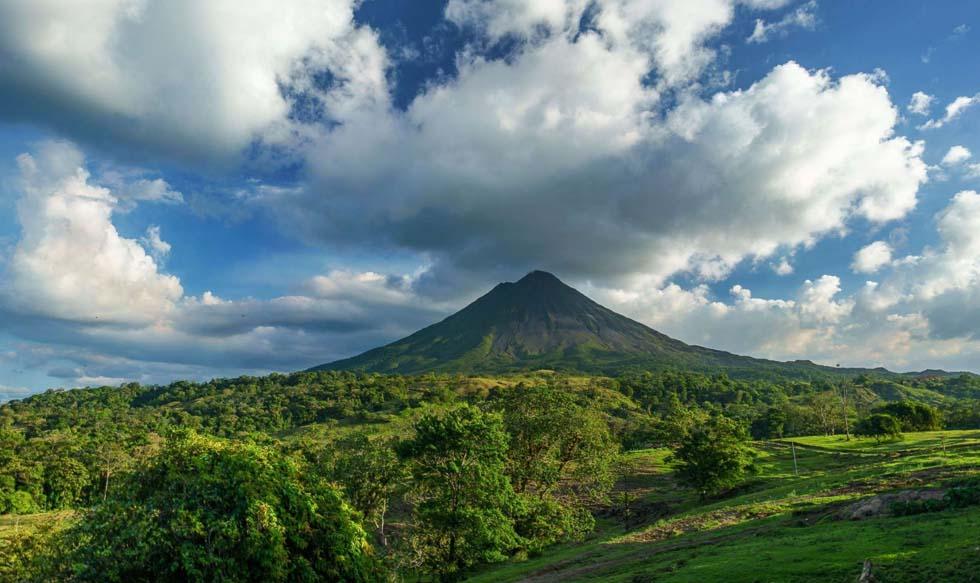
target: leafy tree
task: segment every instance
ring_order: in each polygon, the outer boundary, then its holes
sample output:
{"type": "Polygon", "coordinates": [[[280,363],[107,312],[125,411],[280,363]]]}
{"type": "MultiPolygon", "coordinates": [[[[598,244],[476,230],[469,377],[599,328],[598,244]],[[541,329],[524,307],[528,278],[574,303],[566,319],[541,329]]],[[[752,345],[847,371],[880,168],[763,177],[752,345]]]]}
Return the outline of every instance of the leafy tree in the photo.
{"type": "Polygon", "coordinates": [[[561,387],[543,385],[529,388],[518,387],[512,390],[503,401],[503,419],[511,439],[507,457],[507,468],[515,490],[520,493],[560,494],[564,500],[579,495],[601,498],[608,491],[615,479],[614,467],[618,456],[618,445],[613,441],[608,428],[599,411],[576,403],[572,395],[561,387]],[[562,487],[575,483],[575,492],[561,491],[562,487]]]}
{"type": "Polygon", "coordinates": [[[340,453],[333,466],[333,477],[342,485],[347,498],[360,513],[375,526],[382,545],[387,546],[385,531],[385,518],[391,498],[402,486],[406,478],[404,469],[393,449],[394,445],[390,440],[378,439],[371,440],[366,434],[358,432],[336,443],[340,453]]]}
{"type": "Polygon", "coordinates": [[[87,487],[90,481],[87,469],[80,461],[67,457],[58,457],[48,463],[45,469],[45,488],[49,507],[55,509],[66,509],[74,507],[75,503],[81,499],[83,490],[87,487]]]}
{"type": "Polygon", "coordinates": [[[905,400],[897,402],[889,403],[874,410],[875,413],[883,413],[893,416],[899,421],[902,431],[929,431],[942,429],[942,414],[935,408],[923,403],[905,400]]]}
{"type": "Polygon", "coordinates": [[[123,477],[122,487],[111,489],[105,502],[95,507],[63,535],[61,570],[57,577],[81,581],[370,581],[378,578],[370,544],[337,490],[322,482],[303,482],[299,465],[270,449],[250,443],[224,442],[187,432],[176,433],[146,467],[123,477]]]}
{"type": "Polygon", "coordinates": [[[875,413],[861,420],[855,428],[855,433],[860,436],[874,437],[878,443],[885,439],[901,439],[901,425],[899,421],[891,415],[883,413],[875,413]]]}
{"type": "Polygon", "coordinates": [[[577,404],[569,391],[553,385],[542,385],[528,388],[521,386],[512,389],[501,402],[505,426],[511,437],[507,458],[507,471],[515,490],[525,501],[525,511],[517,523],[518,532],[536,548],[561,540],[580,538],[594,527],[594,520],[585,507],[586,502],[605,499],[615,480],[615,464],[619,456],[619,449],[599,411],[577,404]]]}
{"type": "Polygon", "coordinates": [[[710,495],[732,487],[738,483],[747,475],[756,471],[753,454],[747,443],[747,435],[744,427],[732,420],[720,415],[712,415],[701,423],[691,427],[680,439],[678,445],[673,449],[672,459],[675,463],[678,477],[684,482],[697,490],[702,499],[710,495]]]}
{"type": "Polygon", "coordinates": [[[444,580],[454,580],[468,567],[477,563],[503,560],[520,542],[511,517],[518,509],[518,500],[505,473],[505,465],[508,440],[500,415],[484,413],[472,406],[465,405],[442,414],[426,414],[415,425],[415,437],[399,444],[399,455],[409,463],[414,481],[412,495],[415,501],[413,529],[409,541],[418,567],[437,574],[444,580]]]}
{"type": "Polygon", "coordinates": [[[769,407],[762,416],[758,418],[752,423],[751,430],[752,436],[758,439],[766,439],[779,438],[783,437],[785,425],[787,421],[787,415],[784,407],[769,407]]]}

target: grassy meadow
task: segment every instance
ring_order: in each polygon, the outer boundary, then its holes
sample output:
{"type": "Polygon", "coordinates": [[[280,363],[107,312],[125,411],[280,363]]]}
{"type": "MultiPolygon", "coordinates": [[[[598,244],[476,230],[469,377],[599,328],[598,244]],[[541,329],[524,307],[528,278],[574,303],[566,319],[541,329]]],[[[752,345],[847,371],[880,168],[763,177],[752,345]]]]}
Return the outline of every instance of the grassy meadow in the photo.
{"type": "Polygon", "coordinates": [[[468,579],[475,582],[544,581],[698,582],[709,581],[783,582],[788,581],[855,581],[865,560],[871,560],[876,581],[980,581],[980,507],[926,513],[913,516],[879,516],[856,521],[845,517],[846,509],[859,500],[888,492],[939,488],[980,475],[980,431],[941,431],[907,434],[903,440],[876,445],[873,439],[833,437],[807,437],[755,443],[760,474],[728,497],[703,502],[673,481],[665,450],[648,450],[631,453],[635,467],[613,498],[621,503],[586,542],[551,549],[537,557],[489,568],[468,579]],[[630,522],[623,519],[623,488],[632,493],[630,522]],[[795,472],[791,443],[797,443],[795,472]],[[941,447],[944,436],[947,448],[945,456],[941,447]]]}

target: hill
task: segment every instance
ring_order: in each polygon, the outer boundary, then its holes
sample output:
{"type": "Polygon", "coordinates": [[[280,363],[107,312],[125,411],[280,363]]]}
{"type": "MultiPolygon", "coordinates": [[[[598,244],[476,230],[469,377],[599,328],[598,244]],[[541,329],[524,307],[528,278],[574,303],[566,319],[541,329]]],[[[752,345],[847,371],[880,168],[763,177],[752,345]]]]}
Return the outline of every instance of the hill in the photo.
{"type": "Polygon", "coordinates": [[[502,283],[458,312],[405,338],[354,357],[318,366],[310,370],[343,370],[408,374],[431,372],[466,373],[498,373],[544,369],[595,374],[616,374],[632,370],[664,370],[725,371],[732,376],[757,378],[775,375],[796,378],[845,377],[871,371],[880,376],[894,374],[882,369],[840,369],[818,365],[808,361],[780,362],[743,356],[684,343],[602,306],[549,273],[535,270],[516,282],[502,283]]]}

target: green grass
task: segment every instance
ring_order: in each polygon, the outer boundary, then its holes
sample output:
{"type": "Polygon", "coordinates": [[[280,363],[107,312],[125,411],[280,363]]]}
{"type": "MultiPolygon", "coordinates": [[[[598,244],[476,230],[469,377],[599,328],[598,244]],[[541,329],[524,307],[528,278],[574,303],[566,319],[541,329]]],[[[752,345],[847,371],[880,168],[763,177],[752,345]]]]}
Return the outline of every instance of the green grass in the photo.
{"type": "Polygon", "coordinates": [[[835,451],[865,453],[909,452],[925,449],[934,449],[941,450],[944,444],[947,449],[980,446],[980,430],[946,430],[903,434],[902,439],[885,441],[879,443],[873,438],[852,437],[848,440],[843,435],[827,436],[814,436],[790,438],[783,441],[792,442],[805,446],[822,448],[835,451]]]}
{"type": "Polygon", "coordinates": [[[904,517],[881,516],[859,521],[846,520],[844,509],[858,500],[888,491],[941,487],[957,480],[980,477],[980,431],[950,431],[908,434],[903,441],[875,445],[874,440],[810,437],[757,445],[760,474],[724,498],[702,503],[674,482],[662,449],[632,453],[636,471],[626,484],[639,498],[638,506],[666,506],[668,515],[648,517],[645,523],[626,528],[615,520],[601,520],[596,532],[586,541],[553,547],[540,556],[485,568],[468,579],[475,582],[543,581],[615,581],[637,583],[648,581],[705,582],[855,581],[865,560],[872,561],[877,582],[980,581],[980,506],[904,517]],[[789,441],[796,442],[796,471],[789,441]],[[947,447],[944,456],[942,435],[947,447]]]}

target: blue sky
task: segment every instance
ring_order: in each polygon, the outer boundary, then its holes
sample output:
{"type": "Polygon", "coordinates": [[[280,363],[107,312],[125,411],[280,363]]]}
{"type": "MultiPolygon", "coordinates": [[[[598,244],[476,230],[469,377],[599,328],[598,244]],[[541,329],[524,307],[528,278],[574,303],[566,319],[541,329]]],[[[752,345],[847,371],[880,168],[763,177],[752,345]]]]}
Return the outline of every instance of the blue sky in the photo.
{"type": "Polygon", "coordinates": [[[497,283],[536,269],[549,270],[611,307],[686,341],[758,356],[911,370],[932,367],[980,371],[980,195],[980,76],[974,62],[980,46],[980,8],[969,2],[741,0],[590,0],[417,2],[329,0],[208,4],[121,0],[90,5],[46,1],[0,5],[0,399],[58,386],[195,378],[305,368],[390,341],[450,313],[497,283]]]}

